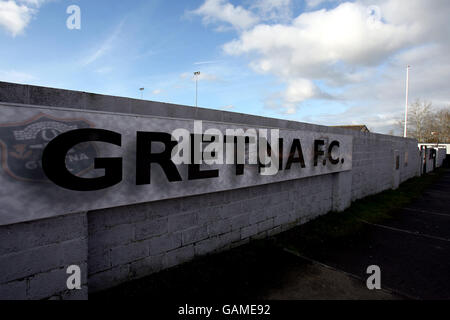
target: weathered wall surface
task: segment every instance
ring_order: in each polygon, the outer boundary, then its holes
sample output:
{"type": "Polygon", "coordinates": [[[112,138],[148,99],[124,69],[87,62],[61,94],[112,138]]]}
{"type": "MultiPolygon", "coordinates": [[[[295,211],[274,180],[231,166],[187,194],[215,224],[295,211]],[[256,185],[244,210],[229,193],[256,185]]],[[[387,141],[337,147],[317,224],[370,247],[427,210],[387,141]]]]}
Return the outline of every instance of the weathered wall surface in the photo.
{"type": "Polygon", "coordinates": [[[448,155],[446,148],[438,148],[427,146],[422,146],[421,155],[421,160],[422,172],[427,172],[425,173],[431,172],[436,168],[442,167],[444,165],[444,161],[448,155]]]}
{"type": "MultiPolygon", "coordinates": [[[[351,201],[391,188],[395,188],[400,183],[419,174],[419,156],[416,140],[288,121],[212,110],[62,90],[5,83],[0,83],[0,102],[4,102],[160,116],[175,118],[205,120],[258,127],[263,126],[348,135],[353,136],[353,170],[244,188],[71,214],[29,222],[0,226],[0,298],[38,299],[45,298],[87,298],[88,292],[100,290],[188,261],[198,256],[240,245],[254,238],[266,237],[283,231],[333,210],[342,211],[350,205],[351,201]],[[71,291],[66,290],[66,268],[71,264],[80,265],[83,277],[83,290],[71,291]]],[[[1,199],[2,203],[9,200],[1,199]]]]}
{"type": "Polygon", "coordinates": [[[332,209],[333,175],[327,175],[318,177],[302,179],[228,191],[132,206],[88,212],[89,238],[89,290],[99,290],[128,279],[141,277],[150,273],[182,263],[200,255],[246,243],[252,238],[262,238],[285,230],[299,223],[303,223],[332,209]]]}
{"type": "Polygon", "coordinates": [[[443,166],[444,160],[445,160],[447,155],[447,151],[446,148],[437,148],[437,166],[439,167],[443,166]]]}
{"type": "MultiPolygon", "coordinates": [[[[91,111],[64,110],[46,107],[27,107],[19,104],[3,105],[0,109],[0,118],[5,120],[0,126],[0,144],[3,156],[3,173],[0,177],[0,197],[10,198],[0,209],[0,225],[10,224],[47,218],[65,213],[72,213],[203,194],[298,179],[305,177],[349,171],[352,167],[352,136],[299,130],[253,129],[255,143],[257,133],[263,134],[269,130],[283,140],[282,170],[278,170],[280,163],[273,164],[271,174],[263,174],[258,169],[256,158],[257,153],[255,144],[248,145],[248,156],[253,155],[253,164],[244,165],[242,174],[236,174],[237,165],[222,163],[224,158],[233,163],[234,139],[224,147],[223,135],[235,130],[243,132],[248,128],[234,124],[155,117],[137,117],[132,115],[99,113],[91,111]],[[216,153],[218,164],[199,166],[203,173],[207,170],[214,175],[207,179],[195,171],[195,167],[187,163],[182,164],[168,154],[167,161],[173,165],[169,168],[148,162],[154,158],[146,153],[160,154],[164,149],[170,150],[171,146],[159,140],[162,134],[168,140],[182,131],[184,135],[179,145],[183,148],[183,141],[187,142],[183,151],[187,158],[192,153],[189,147],[196,144],[190,135],[193,130],[204,133],[211,129],[216,132],[220,147],[216,153]],[[119,170],[106,168],[109,177],[114,177],[118,182],[98,190],[80,190],[80,185],[91,184],[95,175],[105,175],[99,170],[93,170],[93,159],[109,158],[111,162],[113,157],[120,157],[119,170]],[[77,143],[70,145],[67,153],[61,144],[49,151],[60,136],[72,135],[75,129],[90,133],[85,137],[90,141],[93,132],[111,132],[118,139],[120,146],[112,143],[91,141],[83,144],[77,143]],[[301,144],[303,162],[295,164],[289,169],[283,170],[287,166],[291,145],[295,139],[301,144]],[[323,143],[322,152],[317,151],[317,160],[313,158],[315,141],[323,143]],[[340,146],[332,148],[332,161],[328,159],[327,145],[333,141],[340,146]],[[42,167],[58,158],[59,151],[62,160],[50,164],[46,175],[42,167]],[[72,178],[77,172],[82,175],[74,183],[72,178]],[[55,174],[50,173],[60,165],[65,166],[55,174]],[[44,159],[44,147],[50,155],[44,159]],[[25,202],[34,203],[31,208],[25,202]],[[138,184],[137,179],[146,180],[138,184]],[[71,186],[67,186],[67,181],[71,181],[71,186]]],[[[275,137],[271,141],[273,149],[279,140],[275,137]]],[[[77,131],[73,137],[79,139],[81,132],[77,131]]]]}
{"type": "Polygon", "coordinates": [[[5,226],[0,226],[0,299],[36,299],[51,298],[78,299],[87,297],[87,273],[82,274],[82,289],[69,291],[66,285],[67,276],[66,270],[69,265],[79,265],[83,271],[87,269],[88,235],[87,226],[87,217],[85,213],[78,213],[54,218],[5,226]]]}
{"type": "Polygon", "coordinates": [[[448,156],[450,153],[450,144],[440,143],[437,145],[434,143],[418,143],[419,148],[423,146],[425,146],[429,148],[443,148],[445,151],[448,156]]]}
{"type": "Polygon", "coordinates": [[[369,195],[377,193],[390,188],[398,184],[395,180],[402,182],[418,174],[419,170],[418,165],[419,154],[416,146],[414,140],[376,134],[363,134],[359,133],[354,136],[353,149],[352,190],[352,201],[356,200],[369,195]],[[399,156],[399,169],[396,171],[396,157],[399,156]]]}

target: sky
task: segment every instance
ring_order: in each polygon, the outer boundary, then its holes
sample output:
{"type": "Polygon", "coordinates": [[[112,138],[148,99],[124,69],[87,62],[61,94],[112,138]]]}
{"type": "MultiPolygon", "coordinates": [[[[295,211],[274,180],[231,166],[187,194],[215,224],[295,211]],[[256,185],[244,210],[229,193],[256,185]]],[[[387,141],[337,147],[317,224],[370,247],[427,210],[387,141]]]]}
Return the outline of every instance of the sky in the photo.
{"type": "Polygon", "coordinates": [[[406,79],[406,66],[410,65],[409,100],[430,100],[438,108],[450,106],[450,19],[450,0],[367,0],[350,1],[328,0],[185,0],[0,0],[0,81],[37,85],[136,98],[141,98],[140,87],[144,87],[143,99],[195,106],[195,71],[201,71],[198,81],[198,106],[202,107],[326,125],[366,124],[374,132],[388,133],[404,115],[406,79]],[[80,8],[80,29],[67,28],[67,20],[74,21],[68,8],[74,4],[80,8]]]}

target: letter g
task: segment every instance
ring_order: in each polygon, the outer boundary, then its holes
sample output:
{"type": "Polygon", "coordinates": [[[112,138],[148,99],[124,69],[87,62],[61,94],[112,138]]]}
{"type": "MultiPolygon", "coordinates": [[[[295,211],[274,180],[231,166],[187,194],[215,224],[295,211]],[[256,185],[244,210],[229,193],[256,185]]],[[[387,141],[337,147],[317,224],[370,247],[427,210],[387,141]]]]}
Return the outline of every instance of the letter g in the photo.
{"type": "Polygon", "coordinates": [[[83,128],[70,131],[61,134],[49,142],[43,152],[42,161],[43,171],[50,180],[59,186],[68,189],[78,191],[90,191],[103,189],[114,185],[118,183],[122,180],[122,158],[94,158],[94,169],[105,168],[105,176],[94,178],[82,178],[74,175],[66,168],[66,156],[70,149],[80,143],[92,141],[99,141],[121,146],[121,135],[115,132],[102,129],[83,128]]]}

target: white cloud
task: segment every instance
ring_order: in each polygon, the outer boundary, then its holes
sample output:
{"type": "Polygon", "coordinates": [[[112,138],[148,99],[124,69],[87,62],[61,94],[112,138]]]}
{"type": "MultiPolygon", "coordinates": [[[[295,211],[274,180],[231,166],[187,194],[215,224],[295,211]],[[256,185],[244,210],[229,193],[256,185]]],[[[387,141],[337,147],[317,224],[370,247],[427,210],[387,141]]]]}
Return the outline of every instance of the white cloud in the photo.
{"type": "MultiPolygon", "coordinates": [[[[343,3],[334,8],[304,12],[290,22],[273,24],[260,22],[250,28],[239,33],[238,38],[224,45],[225,53],[236,56],[243,55],[249,59],[251,68],[258,73],[275,75],[286,87],[283,92],[269,94],[267,103],[287,114],[294,114],[303,102],[313,99],[335,98],[349,105],[361,104],[351,108],[353,118],[360,122],[370,122],[369,125],[377,127],[392,123],[388,118],[402,112],[402,101],[404,97],[404,67],[408,64],[415,66],[417,79],[411,79],[411,95],[444,103],[449,101],[448,91],[445,87],[450,79],[450,60],[448,53],[450,46],[450,25],[446,14],[450,11],[450,2],[445,0],[410,0],[406,11],[404,0],[361,0],[343,3]],[[371,16],[374,6],[379,17],[371,16]]],[[[333,122],[339,121],[350,122],[349,114],[345,112],[340,115],[313,117],[317,121],[325,120],[333,122]]],[[[320,5],[319,1],[310,1],[310,5],[320,5]]]]}
{"type": "Polygon", "coordinates": [[[254,1],[250,9],[254,11],[259,18],[264,21],[285,21],[289,20],[292,16],[292,0],[258,0],[254,1]]]}
{"type": "Polygon", "coordinates": [[[41,5],[47,1],[47,0],[0,0],[0,27],[2,27],[14,37],[20,34],[22,34],[32,19],[37,13],[41,5]]]}
{"type": "Polygon", "coordinates": [[[230,27],[240,31],[246,30],[263,21],[285,21],[290,19],[292,14],[291,9],[291,0],[259,0],[253,1],[252,5],[247,9],[241,6],[236,6],[230,3],[226,0],[205,0],[205,2],[198,8],[189,13],[202,16],[202,20],[205,25],[213,24],[218,24],[215,31],[226,31],[230,29],[230,27]]]}
{"type": "Polygon", "coordinates": [[[295,79],[290,81],[285,92],[285,101],[290,105],[312,98],[317,95],[317,88],[312,81],[306,80],[308,79],[304,79],[298,78],[300,79],[295,79]]]}
{"type": "Polygon", "coordinates": [[[336,2],[340,0],[306,0],[306,6],[309,8],[313,8],[317,7],[322,4],[324,3],[331,2],[336,2]]]}
{"type": "Polygon", "coordinates": [[[192,12],[192,13],[203,16],[203,23],[206,24],[221,22],[225,22],[229,24],[233,27],[239,30],[243,30],[248,28],[256,24],[259,20],[253,13],[247,10],[240,6],[235,6],[225,0],[206,0],[200,7],[192,12]]]}
{"type": "Polygon", "coordinates": [[[157,95],[161,93],[163,91],[160,89],[156,89],[152,91],[153,96],[154,95],[157,95]]]}
{"type": "MultiPolygon", "coordinates": [[[[216,81],[220,79],[216,76],[217,75],[211,73],[201,72],[199,76],[198,75],[198,80],[200,81],[204,80],[205,81],[216,81]]],[[[191,81],[195,81],[196,79],[196,77],[194,77],[193,73],[185,72],[181,74],[180,73],[180,78],[185,79],[191,79],[191,81]]]]}
{"type": "Polygon", "coordinates": [[[33,11],[32,9],[24,5],[19,5],[14,1],[0,1],[0,25],[4,28],[14,37],[23,32],[25,28],[29,23],[32,17],[33,11]]]}
{"type": "Polygon", "coordinates": [[[296,76],[305,75],[312,77],[329,73],[329,67],[338,63],[360,66],[369,66],[378,63],[398,50],[412,44],[424,32],[418,28],[411,28],[405,25],[382,24],[376,29],[372,28],[367,23],[366,6],[354,3],[345,3],[332,10],[322,10],[301,14],[290,25],[269,25],[261,24],[249,31],[244,32],[239,39],[226,44],[224,47],[226,54],[237,55],[245,53],[256,53],[259,57],[253,65],[256,70],[262,72],[273,72],[281,76],[296,76]]]}

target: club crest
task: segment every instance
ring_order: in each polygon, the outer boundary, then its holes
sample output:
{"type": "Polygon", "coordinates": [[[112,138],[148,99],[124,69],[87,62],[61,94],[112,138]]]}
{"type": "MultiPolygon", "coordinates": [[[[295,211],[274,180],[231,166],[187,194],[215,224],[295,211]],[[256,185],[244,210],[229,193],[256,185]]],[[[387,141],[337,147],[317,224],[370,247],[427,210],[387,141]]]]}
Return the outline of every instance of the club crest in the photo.
{"type": "MultiPolygon", "coordinates": [[[[59,119],[42,113],[24,122],[0,124],[1,167],[4,172],[15,179],[26,181],[48,181],[42,169],[42,154],[47,143],[62,133],[71,130],[94,127],[91,123],[84,119],[59,119]]],[[[97,156],[97,151],[95,147],[92,143],[84,143],[76,146],[69,151],[66,157],[66,165],[69,171],[76,175],[81,175],[92,169],[93,165],[93,159],[97,156]]]]}

